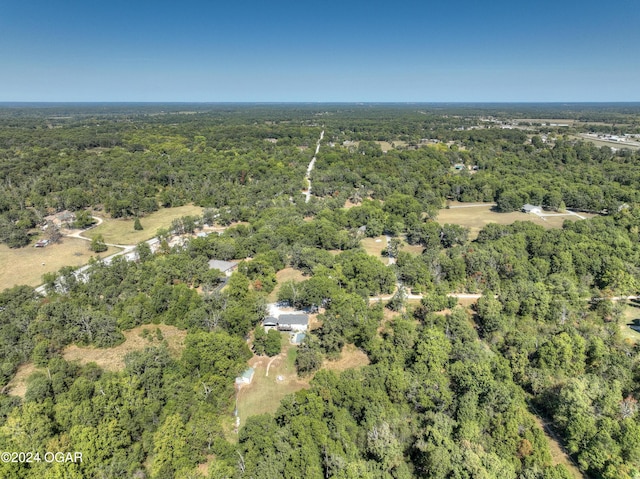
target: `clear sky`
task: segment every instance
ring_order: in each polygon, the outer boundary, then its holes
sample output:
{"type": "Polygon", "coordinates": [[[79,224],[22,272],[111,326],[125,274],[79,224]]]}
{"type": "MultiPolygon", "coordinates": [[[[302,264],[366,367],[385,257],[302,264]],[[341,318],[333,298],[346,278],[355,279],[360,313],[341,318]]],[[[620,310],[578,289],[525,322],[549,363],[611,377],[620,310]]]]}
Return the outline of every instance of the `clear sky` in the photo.
{"type": "Polygon", "coordinates": [[[424,0],[420,1],[336,0],[310,1],[128,0],[0,0],[0,101],[168,101],[317,102],[568,101],[640,101],[640,0],[424,0]]]}

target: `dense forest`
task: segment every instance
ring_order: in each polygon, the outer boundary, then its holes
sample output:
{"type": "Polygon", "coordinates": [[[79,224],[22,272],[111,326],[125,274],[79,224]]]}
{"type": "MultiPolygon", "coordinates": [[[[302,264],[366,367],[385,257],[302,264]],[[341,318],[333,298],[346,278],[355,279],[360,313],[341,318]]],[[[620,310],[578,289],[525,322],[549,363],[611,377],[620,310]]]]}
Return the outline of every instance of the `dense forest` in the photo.
{"type": "Polygon", "coordinates": [[[44,294],[22,285],[0,292],[0,451],[81,451],[83,462],[0,462],[1,478],[477,478],[570,479],[573,473],[554,460],[539,420],[547,422],[585,478],[640,478],[640,346],[622,335],[624,304],[617,299],[640,291],[640,150],[595,145],[573,136],[604,123],[637,135],[640,108],[633,105],[466,105],[273,105],[54,105],[0,108],[0,240],[16,250],[33,242],[45,215],[65,209],[113,218],[142,217],[159,209],[193,203],[205,208],[203,217],[189,220],[193,226],[214,222],[225,230],[152,252],[147,243],[137,245],[135,260],[92,261],[82,278],[70,266],[43,278],[44,294]],[[251,416],[237,434],[229,427],[234,410],[234,381],[252,356],[274,348],[259,325],[267,315],[267,295],[276,289],[279,301],[316,313],[318,324],[297,348],[295,364],[300,377],[310,378],[309,386],[285,398],[274,413],[251,416]],[[527,202],[555,212],[570,208],[599,213],[591,219],[566,222],[557,230],[528,222],[485,225],[475,237],[463,226],[438,222],[439,210],[449,201],[495,203],[496,212],[516,212],[527,202]],[[161,339],[126,355],[123,370],[113,371],[63,358],[69,344],[107,349],[123,342],[126,330],[157,323],[187,331],[183,350],[176,356],[161,339]],[[338,373],[322,367],[323,361],[338,359],[347,343],[366,353],[368,365],[338,373]],[[366,251],[363,241],[383,235],[391,238],[385,254],[395,259],[388,265],[366,251]],[[25,363],[34,366],[23,398],[11,394],[11,380],[25,363]],[[305,175],[321,131],[325,132],[311,177],[312,198],[304,202],[305,175]],[[210,259],[239,261],[238,269],[228,278],[208,265],[210,259]],[[293,267],[304,279],[277,284],[277,272],[293,267]],[[541,126],[548,118],[576,120],[570,128],[541,126]],[[514,118],[530,119],[527,129],[499,127],[514,118]],[[471,307],[459,304],[455,293],[478,293],[471,307]]]}

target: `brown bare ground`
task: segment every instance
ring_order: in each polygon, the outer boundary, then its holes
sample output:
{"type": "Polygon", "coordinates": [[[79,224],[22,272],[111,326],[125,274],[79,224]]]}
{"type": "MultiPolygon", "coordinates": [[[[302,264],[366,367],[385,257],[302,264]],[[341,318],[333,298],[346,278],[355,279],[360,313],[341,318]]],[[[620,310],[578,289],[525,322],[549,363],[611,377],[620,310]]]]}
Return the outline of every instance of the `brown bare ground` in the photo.
{"type": "Polygon", "coordinates": [[[67,361],[77,360],[83,364],[94,362],[100,367],[109,371],[118,371],[124,368],[124,358],[127,353],[143,349],[148,346],[160,345],[166,339],[169,351],[173,357],[179,357],[184,347],[184,342],[187,332],[172,326],[160,324],[151,324],[137,327],[124,332],[125,342],[115,347],[111,348],[79,347],[73,344],[65,349],[63,356],[67,361]],[[156,339],[156,328],[161,330],[163,340],[156,339]],[[148,330],[151,335],[146,339],[141,336],[144,329],[148,330]]]}

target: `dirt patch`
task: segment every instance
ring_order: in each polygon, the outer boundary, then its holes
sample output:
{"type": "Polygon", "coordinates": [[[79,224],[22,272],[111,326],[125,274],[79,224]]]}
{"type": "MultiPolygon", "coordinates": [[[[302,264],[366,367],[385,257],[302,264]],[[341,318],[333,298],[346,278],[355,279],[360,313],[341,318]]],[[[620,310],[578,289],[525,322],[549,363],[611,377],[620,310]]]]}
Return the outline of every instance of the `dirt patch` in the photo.
{"type": "Polygon", "coordinates": [[[26,383],[29,376],[37,371],[41,371],[41,368],[36,368],[36,366],[31,363],[27,363],[19,366],[17,371],[15,375],[9,383],[7,388],[10,395],[17,396],[23,398],[26,392],[27,387],[26,383]]]}
{"type": "Polygon", "coordinates": [[[152,324],[140,326],[124,332],[125,342],[112,348],[79,347],[73,344],[65,349],[63,356],[67,361],[78,361],[83,364],[94,362],[100,367],[109,371],[118,371],[124,368],[124,358],[128,352],[141,350],[149,346],[157,346],[166,341],[169,352],[174,358],[178,358],[184,348],[184,340],[187,334],[186,330],[181,330],[175,327],[161,324],[156,325],[152,324]],[[149,334],[146,338],[142,336],[143,330],[147,330],[149,334]],[[161,333],[160,339],[157,334],[158,329],[161,333]]]}
{"type": "Polygon", "coordinates": [[[370,364],[368,356],[361,350],[357,348],[352,344],[346,344],[343,348],[340,355],[340,358],[334,361],[324,360],[321,368],[324,369],[340,372],[348,369],[359,368],[370,364]]]}

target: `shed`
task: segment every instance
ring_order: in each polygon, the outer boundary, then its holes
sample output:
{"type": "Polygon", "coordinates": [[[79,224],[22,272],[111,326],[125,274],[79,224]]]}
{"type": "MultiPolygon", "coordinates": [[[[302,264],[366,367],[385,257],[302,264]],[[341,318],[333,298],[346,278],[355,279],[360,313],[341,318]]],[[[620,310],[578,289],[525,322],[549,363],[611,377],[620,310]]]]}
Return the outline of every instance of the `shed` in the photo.
{"type": "Polygon", "coordinates": [[[526,213],[532,213],[537,214],[542,213],[542,208],[539,206],[537,206],[529,204],[525,204],[522,208],[522,211],[526,213]]]}

